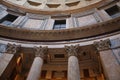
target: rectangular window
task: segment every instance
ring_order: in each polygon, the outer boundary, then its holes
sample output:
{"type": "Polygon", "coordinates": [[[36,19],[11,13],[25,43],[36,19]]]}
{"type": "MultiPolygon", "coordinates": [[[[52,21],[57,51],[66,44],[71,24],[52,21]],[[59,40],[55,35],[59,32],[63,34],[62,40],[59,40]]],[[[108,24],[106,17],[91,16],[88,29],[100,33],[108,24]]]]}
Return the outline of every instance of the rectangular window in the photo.
{"type": "Polygon", "coordinates": [[[64,54],[55,54],[54,57],[57,58],[64,58],[65,57],[64,54]]]}
{"type": "Polygon", "coordinates": [[[41,75],[41,79],[45,79],[46,77],[47,70],[46,72],[46,70],[42,70],[41,75]]]}
{"type": "Polygon", "coordinates": [[[1,18],[0,23],[5,25],[9,25],[14,21],[16,20],[18,16],[13,15],[10,14],[6,15],[2,20],[1,18]]]}
{"type": "Polygon", "coordinates": [[[65,29],[66,27],[66,20],[55,20],[55,22],[53,28],[55,30],[65,29]]]}
{"type": "Polygon", "coordinates": [[[120,8],[116,5],[114,6],[113,6],[105,10],[112,18],[115,18],[120,16],[120,8]]]}
{"type": "Polygon", "coordinates": [[[87,69],[83,69],[84,77],[90,77],[89,74],[89,70],[87,69]]]}
{"type": "Polygon", "coordinates": [[[52,71],[52,79],[57,80],[68,80],[66,79],[67,77],[67,71],[52,71]]]}

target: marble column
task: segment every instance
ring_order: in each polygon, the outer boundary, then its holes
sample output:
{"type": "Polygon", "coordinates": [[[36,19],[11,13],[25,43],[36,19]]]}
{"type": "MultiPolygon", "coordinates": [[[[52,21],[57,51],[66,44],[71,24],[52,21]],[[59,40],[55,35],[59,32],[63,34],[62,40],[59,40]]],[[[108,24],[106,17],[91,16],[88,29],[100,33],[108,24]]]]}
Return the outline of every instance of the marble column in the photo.
{"type": "Polygon", "coordinates": [[[17,54],[18,51],[19,51],[20,48],[19,48],[20,46],[19,45],[11,44],[9,43],[7,45],[5,53],[1,56],[1,58],[0,58],[0,75],[1,77],[0,77],[0,80],[5,80],[10,77],[9,76],[11,73],[9,73],[9,72],[12,72],[15,66],[16,66],[16,57],[15,54],[17,54]],[[8,71],[10,71],[8,72],[8,71]]]}
{"type": "Polygon", "coordinates": [[[68,54],[69,58],[68,59],[68,80],[80,80],[80,75],[79,64],[77,56],[78,56],[78,50],[79,46],[78,45],[74,46],[73,45],[69,46],[65,46],[65,49],[68,54]]]}
{"type": "Polygon", "coordinates": [[[109,39],[105,39],[107,40],[103,40],[94,42],[94,46],[96,47],[99,52],[100,58],[102,64],[103,70],[106,80],[120,80],[120,75],[119,77],[120,73],[117,69],[118,69],[119,66],[120,68],[120,65],[118,64],[116,59],[114,55],[113,56],[113,52],[111,48],[111,43],[109,39]]]}
{"type": "Polygon", "coordinates": [[[32,65],[30,71],[28,75],[27,80],[39,80],[41,75],[41,71],[43,63],[43,59],[45,55],[45,54],[47,51],[47,47],[43,47],[39,46],[41,47],[35,47],[35,57],[32,65]]]}

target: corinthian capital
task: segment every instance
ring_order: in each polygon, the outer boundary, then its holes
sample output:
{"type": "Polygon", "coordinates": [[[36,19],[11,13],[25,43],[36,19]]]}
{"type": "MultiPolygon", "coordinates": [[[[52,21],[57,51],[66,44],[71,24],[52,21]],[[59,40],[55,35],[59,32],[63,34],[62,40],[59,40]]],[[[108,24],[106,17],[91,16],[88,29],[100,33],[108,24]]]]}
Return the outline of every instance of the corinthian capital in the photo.
{"type": "Polygon", "coordinates": [[[104,40],[94,42],[94,46],[98,49],[96,50],[103,50],[110,49],[111,45],[110,40],[108,39],[104,40]]]}
{"type": "Polygon", "coordinates": [[[72,46],[65,46],[65,49],[68,54],[68,56],[77,56],[78,54],[79,45],[74,45],[76,46],[70,45],[72,46]]]}
{"type": "Polygon", "coordinates": [[[44,56],[47,52],[47,47],[43,47],[41,46],[39,47],[35,47],[35,56],[38,57],[44,58],[44,56]]]}
{"type": "Polygon", "coordinates": [[[8,43],[7,47],[6,52],[10,54],[15,54],[18,50],[20,47],[20,45],[17,45],[8,43]]]}

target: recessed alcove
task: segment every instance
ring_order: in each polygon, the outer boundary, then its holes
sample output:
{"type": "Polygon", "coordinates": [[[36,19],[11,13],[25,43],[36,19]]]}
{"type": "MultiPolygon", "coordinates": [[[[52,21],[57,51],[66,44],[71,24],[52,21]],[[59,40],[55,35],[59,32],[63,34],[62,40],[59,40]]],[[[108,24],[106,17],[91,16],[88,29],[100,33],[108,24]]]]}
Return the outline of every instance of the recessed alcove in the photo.
{"type": "Polygon", "coordinates": [[[27,1],[30,5],[37,6],[38,6],[42,4],[41,2],[33,0],[29,0],[27,1]]]}
{"type": "Polygon", "coordinates": [[[63,54],[55,54],[54,57],[57,58],[65,58],[65,55],[63,54]]]}
{"type": "Polygon", "coordinates": [[[53,28],[55,30],[65,29],[66,27],[66,20],[55,20],[53,28]]]}
{"type": "Polygon", "coordinates": [[[70,7],[75,6],[77,6],[80,2],[81,1],[77,1],[73,2],[66,2],[65,4],[70,7]]]}
{"type": "Polygon", "coordinates": [[[112,18],[115,18],[120,16],[120,7],[116,5],[113,6],[105,10],[112,18]]]}
{"type": "Polygon", "coordinates": [[[57,8],[62,4],[55,4],[47,3],[46,5],[50,8],[57,8]]]}
{"type": "Polygon", "coordinates": [[[9,25],[14,21],[16,20],[18,16],[13,15],[10,14],[6,15],[2,20],[1,18],[0,23],[5,25],[9,25]]]}

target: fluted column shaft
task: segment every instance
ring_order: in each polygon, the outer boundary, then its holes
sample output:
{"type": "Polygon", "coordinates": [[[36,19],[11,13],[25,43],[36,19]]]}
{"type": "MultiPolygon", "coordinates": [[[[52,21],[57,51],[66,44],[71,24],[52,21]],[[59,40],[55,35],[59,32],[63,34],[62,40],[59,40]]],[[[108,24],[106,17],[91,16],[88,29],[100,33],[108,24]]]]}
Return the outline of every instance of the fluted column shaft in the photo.
{"type": "Polygon", "coordinates": [[[109,39],[105,39],[107,40],[103,40],[94,42],[95,47],[96,47],[99,52],[100,58],[104,72],[104,73],[106,80],[120,80],[120,75],[119,77],[120,74],[119,69],[119,65],[114,55],[112,54],[114,54],[111,47],[111,43],[109,39]]]}
{"type": "Polygon", "coordinates": [[[79,67],[78,60],[76,56],[70,56],[68,60],[68,80],[80,80],[80,76],[79,67]]]}
{"type": "Polygon", "coordinates": [[[43,59],[47,49],[48,48],[44,47],[39,46],[41,47],[36,47],[35,50],[36,50],[35,55],[37,57],[35,57],[32,65],[30,71],[28,75],[27,80],[39,80],[41,75],[41,71],[43,63],[43,59]]]}
{"type": "Polygon", "coordinates": [[[78,58],[76,57],[78,53],[78,46],[68,46],[70,47],[67,46],[65,47],[69,57],[68,60],[68,80],[80,80],[80,74],[79,65],[78,58]]]}
{"type": "Polygon", "coordinates": [[[39,80],[41,74],[41,70],[43,63],[43,59],[40,57],[35,57],[34,61],[33,62],[32,66],[29,73],[27,80],[39,80]]]}
{"type": "MultiPolygon", "coordinates": [[[[8,43],[6,49],[5,53],[1,56],[0,63],[0,80],[6,80],[11,77],[9,76],[10,72],[9,74],[8,71],[11,72],[12,72],[12,71],[16,66],[16,60],[17,56],[15,56],[19,53],[20,47],[20,45],[12,44],[8,43]]],[[[15,74],[20,74],[18,72],[15,74]]]]}

